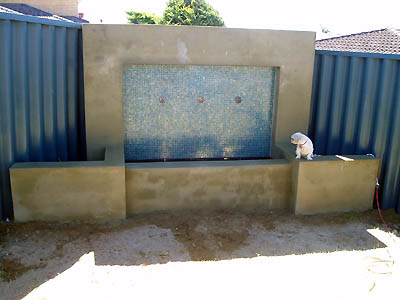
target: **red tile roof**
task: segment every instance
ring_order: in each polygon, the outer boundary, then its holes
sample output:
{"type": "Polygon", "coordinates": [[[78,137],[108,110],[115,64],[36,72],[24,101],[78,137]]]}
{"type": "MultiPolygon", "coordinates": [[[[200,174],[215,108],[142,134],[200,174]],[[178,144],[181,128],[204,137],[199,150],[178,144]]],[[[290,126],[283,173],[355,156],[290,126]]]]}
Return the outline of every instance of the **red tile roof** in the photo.
{"type": "Polygon", "coordinates": [[[316,41],[316,50],[344,51],[349,52],[379,53],[386,54],[400,54],[400,30],[387,28],[373,31],[354,34],[319,40],[316,41]]]}

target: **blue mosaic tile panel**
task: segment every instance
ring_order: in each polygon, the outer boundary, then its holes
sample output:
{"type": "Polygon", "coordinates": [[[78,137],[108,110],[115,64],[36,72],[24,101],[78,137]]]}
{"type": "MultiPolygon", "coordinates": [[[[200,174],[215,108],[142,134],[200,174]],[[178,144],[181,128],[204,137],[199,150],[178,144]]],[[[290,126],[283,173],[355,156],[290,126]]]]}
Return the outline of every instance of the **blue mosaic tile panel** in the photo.
{"type": "Polygon", "coordinates": [[[124,68],[123,89],[124,104],[125,156],[127,161],[188,159],[215,158],[257,158],[270,156],[275,90],[275,69],[268,67],[236,66],[201,66],[153,65],[132,65],[124,68]]]}

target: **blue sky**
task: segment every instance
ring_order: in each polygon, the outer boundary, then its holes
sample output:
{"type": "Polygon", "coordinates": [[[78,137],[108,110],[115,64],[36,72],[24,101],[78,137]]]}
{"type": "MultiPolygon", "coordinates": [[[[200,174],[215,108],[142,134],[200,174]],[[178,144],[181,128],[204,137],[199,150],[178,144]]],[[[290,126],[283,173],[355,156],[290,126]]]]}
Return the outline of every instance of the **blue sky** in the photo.
{"type": "MultiPolygon", "coordinates": [[[[383,0],[377,1],[363,0],[337,0],[333,1],[313,0],[296,1],[288,0],[265,1],[261,0],[208,0],[207,2],[218,10],[227,27],[240,28],[250,28],[313,31],[317,32],[317,38],[323,38],[333,36],[360,32],[390,27],[400,29],[400,0],[383,0]],[[331,35],[326,35],[321,32],[323,26],[331,31],[331,35]]],[[[162,16],[167,0],[114,0],[110,1],[88,0],[80,0],[79,11],[84,13],[84,17],[92,23],[113,23],[119,24],[127,22],[125,12],[130,9],[152,13],[162,16]]]]}

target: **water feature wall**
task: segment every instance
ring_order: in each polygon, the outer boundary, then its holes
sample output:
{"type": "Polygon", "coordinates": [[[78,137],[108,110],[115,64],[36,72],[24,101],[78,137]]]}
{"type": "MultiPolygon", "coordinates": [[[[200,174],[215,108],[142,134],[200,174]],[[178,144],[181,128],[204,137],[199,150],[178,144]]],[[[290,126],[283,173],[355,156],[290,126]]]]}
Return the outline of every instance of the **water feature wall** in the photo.
{"type": "Polygon", "coordinates": [[[83,37],[85,88],[85,112],[88,161],[80,162],[21,163],[13,165],[10,171],[16,221],[122,218],[126,215],[163,210],[240,208],[245,209],[290,209],[297,214],[304,214],[364,210],[371,207],[379,160],[368,156],[323,156],[311,161],[294,159],[294,146],[288,143],[293,132],[307,131],[309,120],[315,34],[310,32],[299,32],[196,27],[189,26],[113,25],[83,25],[83,37]],[[253,160],[142,162],[148,160],[160,160],[235,157],[269,157],[273,159],[253,160]]]}
{"type": "Polygon", "coordinates": [[[112,145],[125,145],[126,161],[164,160],[231,157],[238,158],[273,157],[273,144],[288,141],[292,133],[298,131],[307,132],[309,117],[314,55],[315,34],[311,32],[278,31],[186,26],[116,25],[102,25],[90,24],[83,26],[87,152],[89,161],[102,159],[105,147],[112,145]]]}
{"type": "Polygon", "coordinates": [[[130,161],[188,159],[241,158],[266,158],[270,156],[273,120],[273,111],[275,91],[275,68],[248,66],[210,66],[148,65],[133,65],[124,67],[123,91],[124,105],[125,160],[130,161]]]}

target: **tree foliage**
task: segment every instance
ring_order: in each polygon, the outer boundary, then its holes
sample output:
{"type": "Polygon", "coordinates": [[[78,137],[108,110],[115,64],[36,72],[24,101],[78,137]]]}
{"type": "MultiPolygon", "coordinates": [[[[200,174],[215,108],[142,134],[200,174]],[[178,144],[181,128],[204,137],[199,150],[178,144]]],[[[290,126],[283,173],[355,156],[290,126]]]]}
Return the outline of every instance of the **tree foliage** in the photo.
{"type": "Polygon", "coordinates": [[[187,25],[210,26],[224,26],[224,23],[218,12],[210,5],[206,1],[202,0],[169,0],[167,7],[164,11],[162,22],[163,24],[178,25],[187,25]]]}
{"type": "Polygon", "coordinates": [[[126,12],[128,16],[128,21],[129,23],[138,24],[159,24],[161,20],[162,19],[154,14],[150,14],[145,12],[127,11],[129,12],[126,12]]]}
{"type": "Polygon", "coordinates": [[[128,16],[128,22],[136,24],[156,24],[179,25],[217,26],[224,26],[224,23],[218,12],[204,0],[169,0],[167,3],[167,7],[163,13],[163,18],[160,18],[153,14],[147,14],[149,13],[131,11],[127,12],[128,16]]]}

